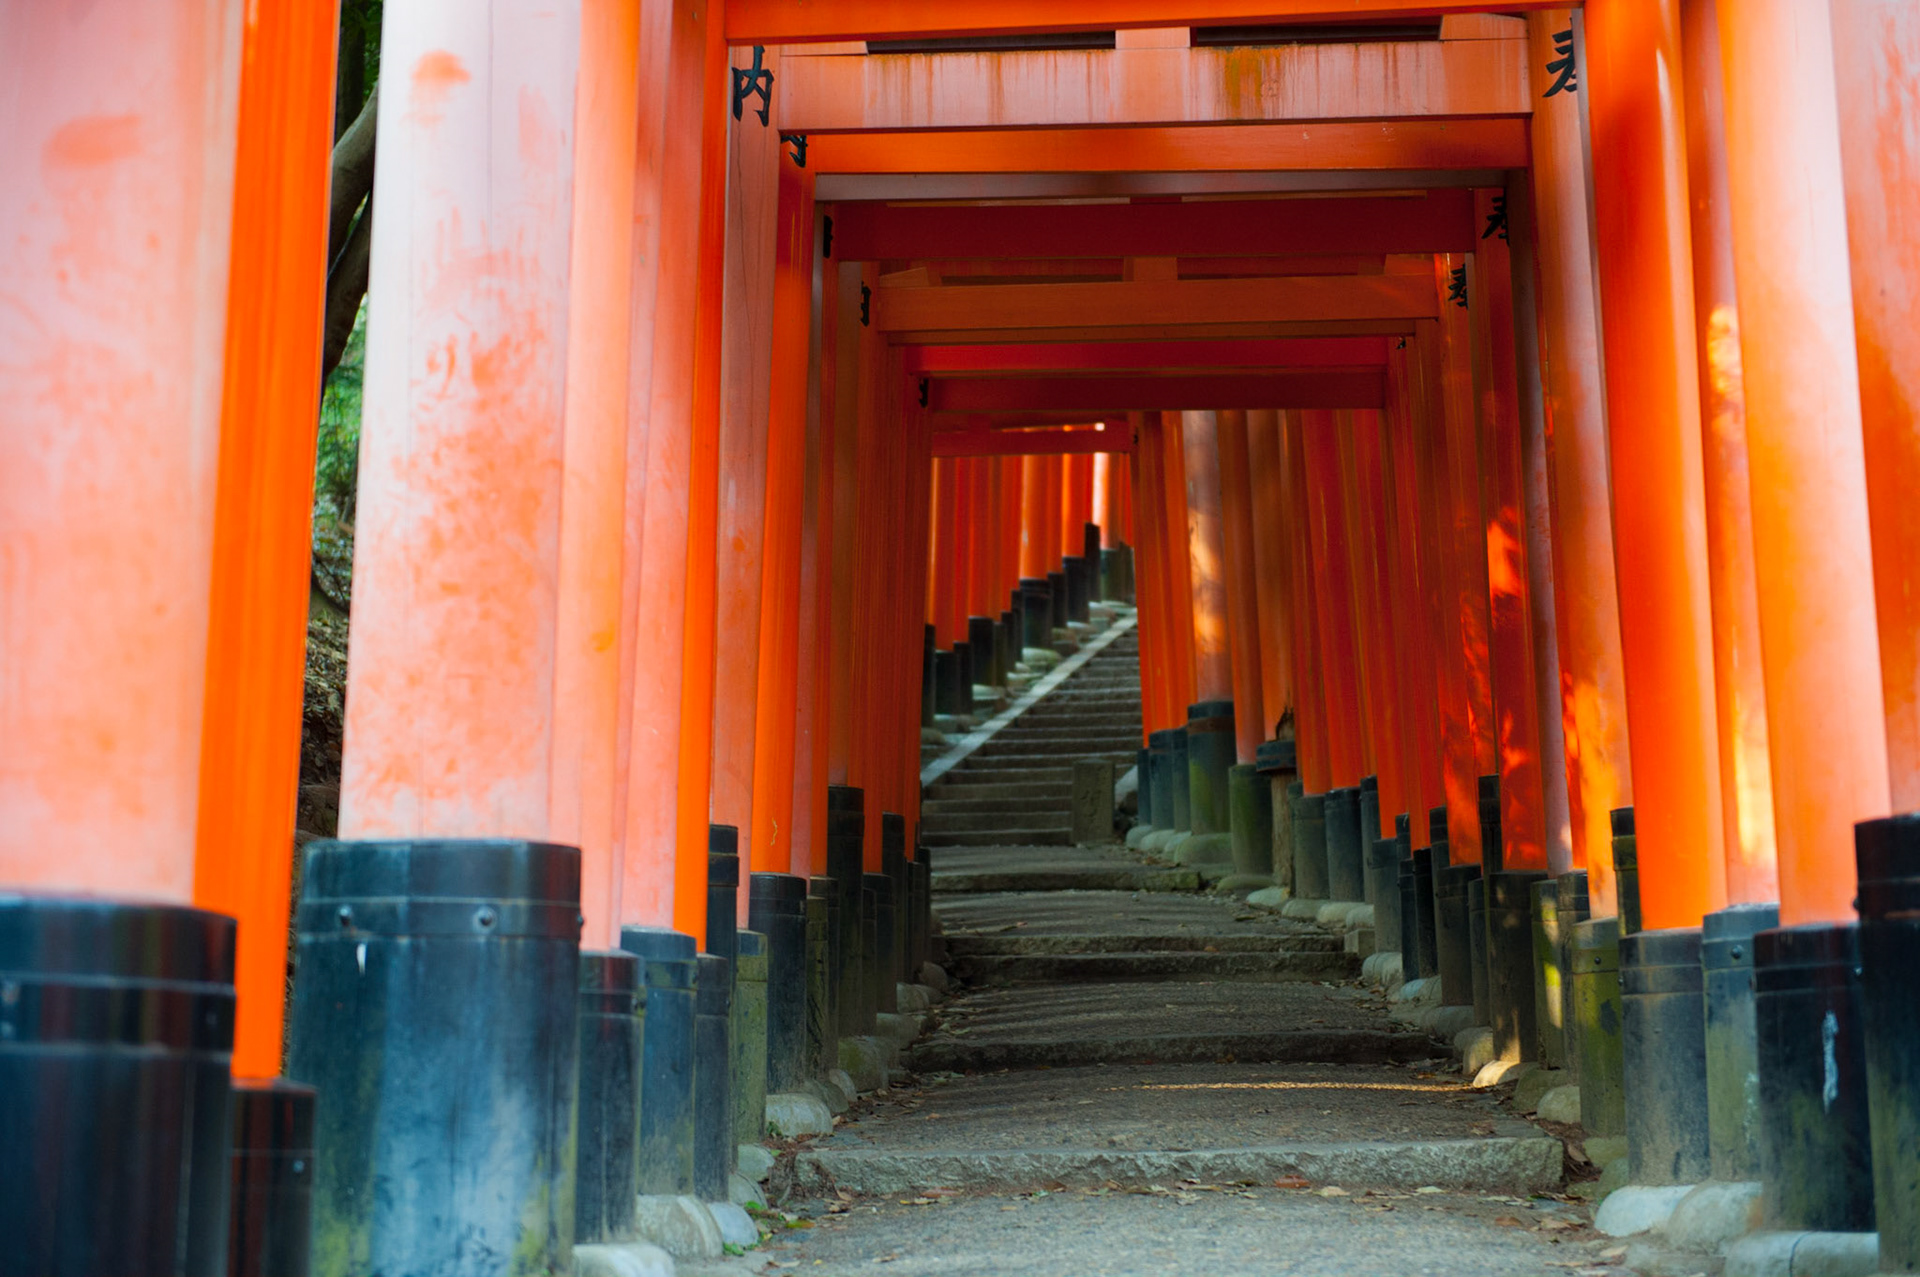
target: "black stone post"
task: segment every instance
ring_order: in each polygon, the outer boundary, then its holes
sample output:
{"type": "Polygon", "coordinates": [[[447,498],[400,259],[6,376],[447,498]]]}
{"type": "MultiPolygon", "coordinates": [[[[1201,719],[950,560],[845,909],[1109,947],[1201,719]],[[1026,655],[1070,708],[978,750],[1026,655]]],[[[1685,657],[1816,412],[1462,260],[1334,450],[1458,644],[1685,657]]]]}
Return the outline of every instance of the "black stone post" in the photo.
{"type": "Polygon", "coordinates": [[[1778,926],[1778,907],[1770,903],[1749,903],[1710,912],[1703,919],[1702,959],[1705,1003],[1705,1054],[1707,1074],[1710,1158],[1715,1179],[1730,1182],[1760,1179],[1758,1095],[1751,1080],[1759,1076],[1754,970],[1755,934],[1778,926]]]}
{"type": "Polygon", "coordinates": [[[1004,673],[999,664],[999,651],[995,636],[993,619],[985,616],[969,616],[967,623],[967,644],[972,657],[972,682],[980,685],[999,686],[1004,683],[1004,673]]]}
{"type": "Polygon", "coordinates": [[[1914,973],[1920,970],[1920,813],[1861,822],[1855,826],[1861,987],[1880,1267],[1887,1272],[1920,1272],[1920,1120],[1920,1020],[1914,1015],[1914,973]]]}
{"type": "Polygon", "coordinates": [[[621,930],[621,948],[641,959],[645,1009],[642,1041],[637,1191],[644,1195],[685,1195],[695,1189],[695,1051],[698,962],[693,937],[667,928],[627,926],[621,930]]]}
{"type": "Polygon", "coordinates": [[[1623,1010],[1622,1050],[1627,1097],[1626,1126],[1632,1182],[1644,1185],[1692,1184],[1709,1177],[1711,1169],[1708,1144],[1703,985],[1700,952],[1702,933],[1698,927],[1638,931],[1621,938],[1619,959],[1623,1010]]]}
{"type": "Polygon", "coordinates": [[[232,1174],[226,1271],[229,1277],[307,1277],[311,1269],[315,1088],[278,1078],[234,1080],[232,1095],[232,1174]]]}
{"type": "Polygon", "coordinates": [[[806,904],[808,881],[796,875],[758,871],[749,877],[749,928],[767,937],[767,1023],[768,1089],[775,1093],[799,1090],[808,1074],[807,1060],[808,968],[806,904]]]}
{"type": "Polygon", "coordinates": [[[580,954],[579,1023],[579,1079],[575,1241],[592,1242],[622,1238],[633,1228],[636,1191],[638,1115],[642,1062],[644,998],[640,960],[629,952],[592,950],[580,954]]]}
{"type": "MultiPolygon", "coordinates": [[[[829,785],[828,790],[827,868],[837,890],[837,917],[834,923],[838,938],[834,950],[837,1020],[836,1037],[860,1036],[867,1031],[871,1009],[861,1007],[862,978],[860,969],[862,912],[861,903],[861,880],[864,849],[864,791],[858,787],[829,785]]],[[[837,1066],[837,1061],[829,1061],[829,1068],[837,1066]]]]}

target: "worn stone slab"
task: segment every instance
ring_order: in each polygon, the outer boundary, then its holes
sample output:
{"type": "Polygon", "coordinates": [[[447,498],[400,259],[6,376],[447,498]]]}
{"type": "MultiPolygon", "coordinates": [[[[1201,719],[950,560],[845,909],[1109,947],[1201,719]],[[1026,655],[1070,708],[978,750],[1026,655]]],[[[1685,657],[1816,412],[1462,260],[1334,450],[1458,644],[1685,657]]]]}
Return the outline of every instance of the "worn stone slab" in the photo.
{"type": "Polygon", "coordinates": [[[907,1055],[908,1066],[914,1070],[979,1071],[998,1069],[1173,1062],[1211,1062],[1227,1058],[1245,1062],[1339,1062],[1370,1063],[1418,1060],[1431,1055],[1432,1044],[1424,1034],[1367,1029],[1323,1029],[1195,1034],[1149,1034],[1078,1041],[1051,1039],[981,1041],[947,1038],[917,1044],[907,1055]]]}
{"type": "Polygon", "coordinates": [[[1051,1150],[945,1151],[820,1150],[803,1153],[796,1162],[796,1176],[807,1186],[867,1194],[898,1193],[942,1187],[975,1190],[1009,1190],[1057,1183],[1068,1187],[1176,1182],[1188,1178],[1205,1183],[1252,1181],[1266,1184],[1285,1176],[1300,1176],[1315,1183],[1410,1188],[1426,1186],[1518,1194],[1548,1190],[1559,1185],[1563,1153],[1559,1141],[1544,1137],[1359,1144],[1321,1143],[1221,1149],[1167,1150],[1062,1149],[1051,1150]]]}
{"type": "Polygon", "coordinates": [[[1340,952],[1279,952],[1255,953],[1206,953],[1176,952],[1064,954],[953,955],[953,972],[971,984],[990,985],[1063,981],[1175,981],[1182,980],[1258,982],[1339,980],[1352,977],[1358,966],[1359,956],[1340,952]]]}
{"type": "Polygon", "coordinates": [[[577,1244],[574,1248],[574,1271],[577,1277],[675,1277],[676,1267],[673,1257],[660,1247],[643,1242],[577,1244]]]}
{"type": "Polygon", "coordinates": [[[1178,892],[1200,890],[1200,875],[1193,870],[1117,866],[1108,868],[1066,869],[1035,868],[1030,870],[970,873],[935,871],[931,876],[932,890],[937,894],[985,892],[1099,890],[1178,892]]]}
{"type": "Polygon", "coordinates": [[[1753,1234],[1732,1243],[1726,1253],[1724,1277],[1864,1277],[1879,1272],[1877,1233],[1841,1233],[1798,1231],[1773,1231],[1753,1234]]]}
{"type": "Polygon", "coordinates": [[[1074,763],[1071,821],[1072,840],[1077,844],[1112,842],[1114,835],[1114,767],[1113,762],[1099,759],[1082,759],[1074,763]]]}

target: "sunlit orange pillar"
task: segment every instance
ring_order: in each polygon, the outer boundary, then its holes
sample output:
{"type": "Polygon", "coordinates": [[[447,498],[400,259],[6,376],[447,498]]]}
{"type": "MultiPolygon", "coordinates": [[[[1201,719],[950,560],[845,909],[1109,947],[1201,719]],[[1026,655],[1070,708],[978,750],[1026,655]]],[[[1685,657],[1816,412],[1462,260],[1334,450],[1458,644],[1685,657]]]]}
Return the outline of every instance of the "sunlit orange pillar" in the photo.
{"type": "Polygon", "coordinates": [[[1258,654],[1261,691],[1261,739],[1279,739],[1281,723],[1291,708],[1292,664],[1289,612],[1290,559],[1283,506],[1285,485],[1278,413],[1272,409],[1247,412],[1247,462],[1249,478],[1257,616],[1260,645],[1258,654]]]}
{"type": "Polygon", "coordinates": [[[1042,457],[1042,491],[1043,505],[1041,531],[1044,545],[1043,556],[1044,572],[1057,573],[1061,571],[1065,545],[1062,534],[1062,525],[1065,490],[1066,458],[1057,454],[1042,457]]]}
{"type": "Polygon", "coordinates": [[[1186,723],[1186,707],[1200,698],[1197,694],[1198,678],[1189,539],[1183,414],[1176,412],[1162,412],[1160,463],[1162,483],[1160,516],[1166,540],[1164,560],[1167,605],[1172,726],[1186,723]]]}
{"type": "Polygon", "coordinates": [[[997,469],[992,458],[976,456],[967,462],[972,475],[971,498],[963,515],[968,567],[964,596],[964,615],[997,618],[1000,609],[993,580],[995,538],[997,525],[995,518],[999,486],[997,469]]]}
{"type": "Polygon", "coordinates": [[[224,380],[212,546],[205,698],[200,735],[198,823],[192,898],[197,905],[239,919],[233,1071],[241,1077],[279,1073],[286,976],[286,937],[300,744],[321,314],[324,283],[336,12],[330,3],[254,11],[244,28],[231,262],[226,302],[224,380]]]}
{"type": "Polygon", "coordinates": [[[1602,917],[1616,912],[1608,812],[1633,802],[1610,502],[1608,447],[1584,155],[1584,129],[1576,93],[1547,95],[1554,78],[1544,65],[1554,57],[1554,34],[1571,31],[1572,11],[1554,10],[1527,15],[1534,113],[1530,116],[1538,326],[1542,371],[1563,739],[1573,865],[1587,868],[1591,909],[1602,917]]]}
{"type": "MultiPolygon", "coordinates": [[[[1503,232],[1483,236],[1473,257],[1469,294],[1475,344],[1485,352],[1477,361],[1479,378],[1482,535],[1488,584],[1490,679],[1493,691],[1494,739],[1500,787],[1502,864],[1509,869],[1545,871],[1548,862],[1542,759],[1543,744],[1533,643],[1534,608],[1516,352],[1509,241],[1503,232]]],[[[1505,213],[1505,193],[1483,189],[1475,191],[1476,217],[1484,227],[1505,213]]]]}
{"type": "MultiPolygon", "coordinates": [[[[658,100],[642,78],[643,139],[652,135],[654,111],[659,113],[657,152],[643,147],[643,156],[656,156],[636,207],[643,210],[657,202],[658,236],[647,240],[654,253],[651,307],[642,309],[636,288],[636,337],[650,336],[645,387],[645,451],[642,465],[630,471],[646,481],[638,518],[640,537],[628,539],[628,553],[639,560],[630,618],[631,686],[623,822],[621,922],[671,926],[704,937],[705,878],[679,856],[684,662],[686,650],[695,458],[694,395],[696,313],[702,278],[700,252],[706,189],[702,174],[711,151],[704,116],[724,111],[721,85],[708,74],[724,75],[724,61],[712,66],[706,9],[688,0],[675,0],[661,35],[665,88],[658,100]]],[[[708,754],[703,743],[697,766],[704,770],[708,754]]],[[[697,821],[704,840],[705,810],[697,821]]]]}
{"type": "Polygon", "coordinates": [[[1648,928],[1692,925],[1722,902],[1714,897],[1714,866],[1725,864],[1713,674],[1698,380],[1693,344],[1694,315],[1676,0],[1594,0],[1585,9],[1587,67],[1581,81],[1589,116],[1620,621],[1632,754],[1642,916],[1648,928]]]}
{"type": "Polygon", "coordinates": [[[1022,573],[1022,530],[1024,526],[1024,458],[1017,456],[997,456],[992,461],[1000,475],[1000,494],[998,543],[996,553],[996,613],[1009,608],[1011,593],[1017,586],[1022,573]]]}
{"type": "Polygon", "coordinates": [[[1724,99],[1718,21],[1713,0],[1681,0],[1696,342],[1703,420],[1703,468],[1722,805],[1727,855],[1727,897],[1732,902],[1774,901],[1779,899],[1747,443],[1744,386],[1727,172],[1724,99]]]}
{"type": "MultiPolygon", "coordinates": [[[[0,879],[8,888],[186,905],[194,896],[202,717],[207,686],[210,571],[221,460],[223,363],[228,312],[229,228],[236,213],[234,174],[240,76],[240,6],[195,0],[131,6],[14,5],[1,22],[0,77],[12,89],[0,150],[9,177],[0,184],[0,263],[6,299],[0,306],[0,545],[5,545],[0,594],[6,676],[0,683],[0,879]]],[[[289,168],[312,150],[305,135],[290,140],[289,168]]],[[[250,854],[289,857],[287,838],[250,854]]],[[[288,250],[308,270],[290,227],[288,250]]]]}
{"type": "Polygon", "coordinates": [[[1115,490],[1120,470],[1112,453],[1093,454],[1092,502],[1089,518],[1101,528],[1101,546],[1107,549],[1118,543],[1113,534],[1113,523],[1117,513],[1117,494],[1115,490]]]}
{"type": "Polygon", "coordinates": [[[1357,787],[1368,766],[1362,717],[1362,691],[1352,605],[1351,574],[1338,437],[1340,423],[1333,411],[1316,409],[1300,412],[1306,468],[1306,504],[1314,579],[1314,609],[1324,689],[1326,747],[1332,787],[1357,787]]]}
{"type": "Polygon", "coordinates": [[[1217,471],[1219,482],[1225,600],[1235,715],[1237,762],[1252,763],[1258,744],[1266,738],[1261,617],[1255,550],[1256,539],[1250,466],[1248,412],[1225,409],[1216,415],[1217,471]]]}
{"type": "Polygon", "coordinates": [[[1437,597],[1431,546],[1422,531],[1420,481],[1415,462],[1420,416],[1420,362],[1410,350],[1397,344],[1389,351],[1387,408],[1381,421],[1386,517],[1390,540],[1387,549],[1390,588],[1389,621],[1397,661],[1396,680],[1401,709],[1403,775],[1402,806],[1391,806],[1383,796],[1382,811],[1410,816],[1411,847],[1429,846],[1429,832],[1424,814],[1445,801],[1441,734],[1441,692],[1434,645],[1426,641],[1432,612],[1428,592],[1437,597]]]}
{"type": "Polygon", "coordinates": [[[1186,490],[1185,510],[1194,649],[1195,701],[1232,700],[1234,688],[1227,596],[1229,587],[1225,569],[1223,506],[1218,439],[1218,415],[1213,412],[1182,413],[1186,490]]]}
{"type": "Polygon", "coordinates": [[[1910,88],[1915,66],[1920,66],[1920,11],[1900,0],[1830,0],[1832,34],[1871,525],[1891,801],[1896,810],[1920,809],[1920,503],[1912,498],[1920,489],[1920,187],[1911,180],[1920,152],[1910,88]]]}
{"type": "MultiPolygon", "coordinates": [[[[773,127],[746,110],[728,131],[718,385],[714,639],[726,643],[726,659],[712,661],[711,763],[709,821],[735,827],[751,844],[755,822],[753,810],[769,477],[769,409],[781,167],[792,167],[773,127]]],[[[730,51],[731,74],[753,64],[753,50],[739,47],[730,51]]],[[[750,873],[739,874],[739,916],[745,919],[750,873]]],[[[762,64],[779,80],[779,50],[762,50],[762,64]]]]}
{"type": "Polygon", "coordinates": [[[1046,563],[1047,542],[1046,521],[1047,507],[1045,485],[1046,473],[1045,458],[1037,455],[1021,457],[1022,485],[1020,559],[1020,576],[1027,578],[1043,578],[1047,570],[1046,563]]]}
{"type": "Polygon", "coordinates": [[[1323,794],[1333,786],[1332,747],[1328,727],[1328,700],[1320,638],[1318,586],[1308,491],[1310,487],[1303,411],[1285,410],[1280,413],[1282,457],[1285,481],[1282,504],[1291,569],[1293,611],[1289,617],[1295,666],[1292,680],[1296,689],[1296,737],[1300,781],[1306,793],[1323,794]]]}
{"type": "Polygon", "coordinates": [[[813,171],[797,165],[789,153],[778,157],[776,237],[772,285],[771,336],[762,589],[754,737],[752,825],[744,834],[754,872],[788,872],[793,858],[795,774],[801,766],[797,733],[798,687],[803,662],[812,658],[812,646],[803,651],[800,625],[803,593],[809,581],[805,557],[808,533],[809,480],[819,481],[810,453],[809,386],[809,357],[812,344],[812,291],[815,279],[813,171]]]}
{"type": "Polygon", "coordinates": [[[1746,0],[1719,8],[1725,68],[1727,168],[1746,393],[1754,552],[1766,689],[1783,924],[1853,919],[1853,824],[1888,814],[1890,802],[1860,401],[1844,205],[1832,195],[1843,187],[1831,33],[1825,0],[1746,0]]]}
{"type": "Polygon", "coordinates": [[[389,104],[381,134],[359,479],[353,639],[350,652],[340,824],[342,838],[549,837],[554,824],[553,714],[564,460],[576,50],[560,20],[499,29],[477,24],[457,36],[445,15],[385,46],[392,65],[411,68],[381,85],[389,104]],[[418,279],[455,257],[486,264],[422,290],[418,279]],[[492,127],[502,109],[527,123],[510,139],[492,127]]]}
{"type": "Polygon", "coordinates": [[[1063,554],[1080,556],[1084,549],[1084,525],[1093,521],[1095,453],[1069,454],[1062,458],[1064,483],[1061,528],[1063,554]]]}

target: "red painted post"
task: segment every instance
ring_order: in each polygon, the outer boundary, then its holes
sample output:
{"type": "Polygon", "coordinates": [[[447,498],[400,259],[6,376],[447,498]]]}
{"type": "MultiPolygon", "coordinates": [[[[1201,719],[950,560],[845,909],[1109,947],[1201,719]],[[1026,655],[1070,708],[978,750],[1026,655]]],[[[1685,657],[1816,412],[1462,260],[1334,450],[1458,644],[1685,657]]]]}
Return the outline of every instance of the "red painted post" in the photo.
{"type": "Polygon", "coordinates": [[[1237,762],[1252,763],[1258,744],[1266,738],[1263,675],[1263,639],[1255,548],[1256,544],[1247,412],[1229,409],[1217,414],[1218,475],[1220,479],[1223,568],[1235,715],[1237,762]]]}
{"type": "Polygon", "coordinates": [[[1182,413],[1183,444],[1186,475],[1185,509],[1194,655],[1195,701],[1231,700],[1234,691],[1225,568],[1223,510],[1216,414],[1211,412],[1182,413]]]}
{"type": "Polygon", "coordinates": [[[1293,684],[1296,689],[1296,738],[1300,780],[1306,793],[1323,794],[1333,786],[1332,750],[1328,726],[1328,699],[1321,653],[1316,558],[1313,548],[1303,413],[1293,410],[1280,411],[1282,457],[1285,480],[1282,504],[1286,528],[1294,606],[1289,618],[1294,661],[1293,684]]]}
{"type": "Polygon", "coordinates": [[[1262,694],[1262,739],[1277,739],[1280,724],[1292,708],[1292,676],[1290,570],[1284,503],[1285,476],[1280,444],[1280,418],[1276,410],[1254,410],[1247,414],[1248,453],[1260,643],[1259,664],[1262,694]]]}
{"type": "Polygon", "coordinates": [[[1336,415],[1330,410],[1310,410],[1300,413],[1305,458],[1306,504],[1314,579],[1314,607],[1326,710],[1324,728],[1331,787],[1356,787],[1368,767],[1361,718],[1361,683],[1352,610],[1351,562],[1348,556],[1336,415]]]}

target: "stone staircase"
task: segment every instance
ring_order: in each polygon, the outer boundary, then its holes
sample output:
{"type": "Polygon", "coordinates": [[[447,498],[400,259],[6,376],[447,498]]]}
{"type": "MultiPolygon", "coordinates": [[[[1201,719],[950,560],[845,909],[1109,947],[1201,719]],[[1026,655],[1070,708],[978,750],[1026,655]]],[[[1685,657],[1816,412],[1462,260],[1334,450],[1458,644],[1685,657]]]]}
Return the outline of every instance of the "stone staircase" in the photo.
{"type": "Polygon", "coordinates": [[[1073,762],[1087,758],[1112,761],[1117,778],[1132,766],[1142,738],[1137,629],[1118,635],[1070,676],[928,788],[922,804],[920,837],[927,847],[1064,845],[1070,842],[1073,762]]]}

